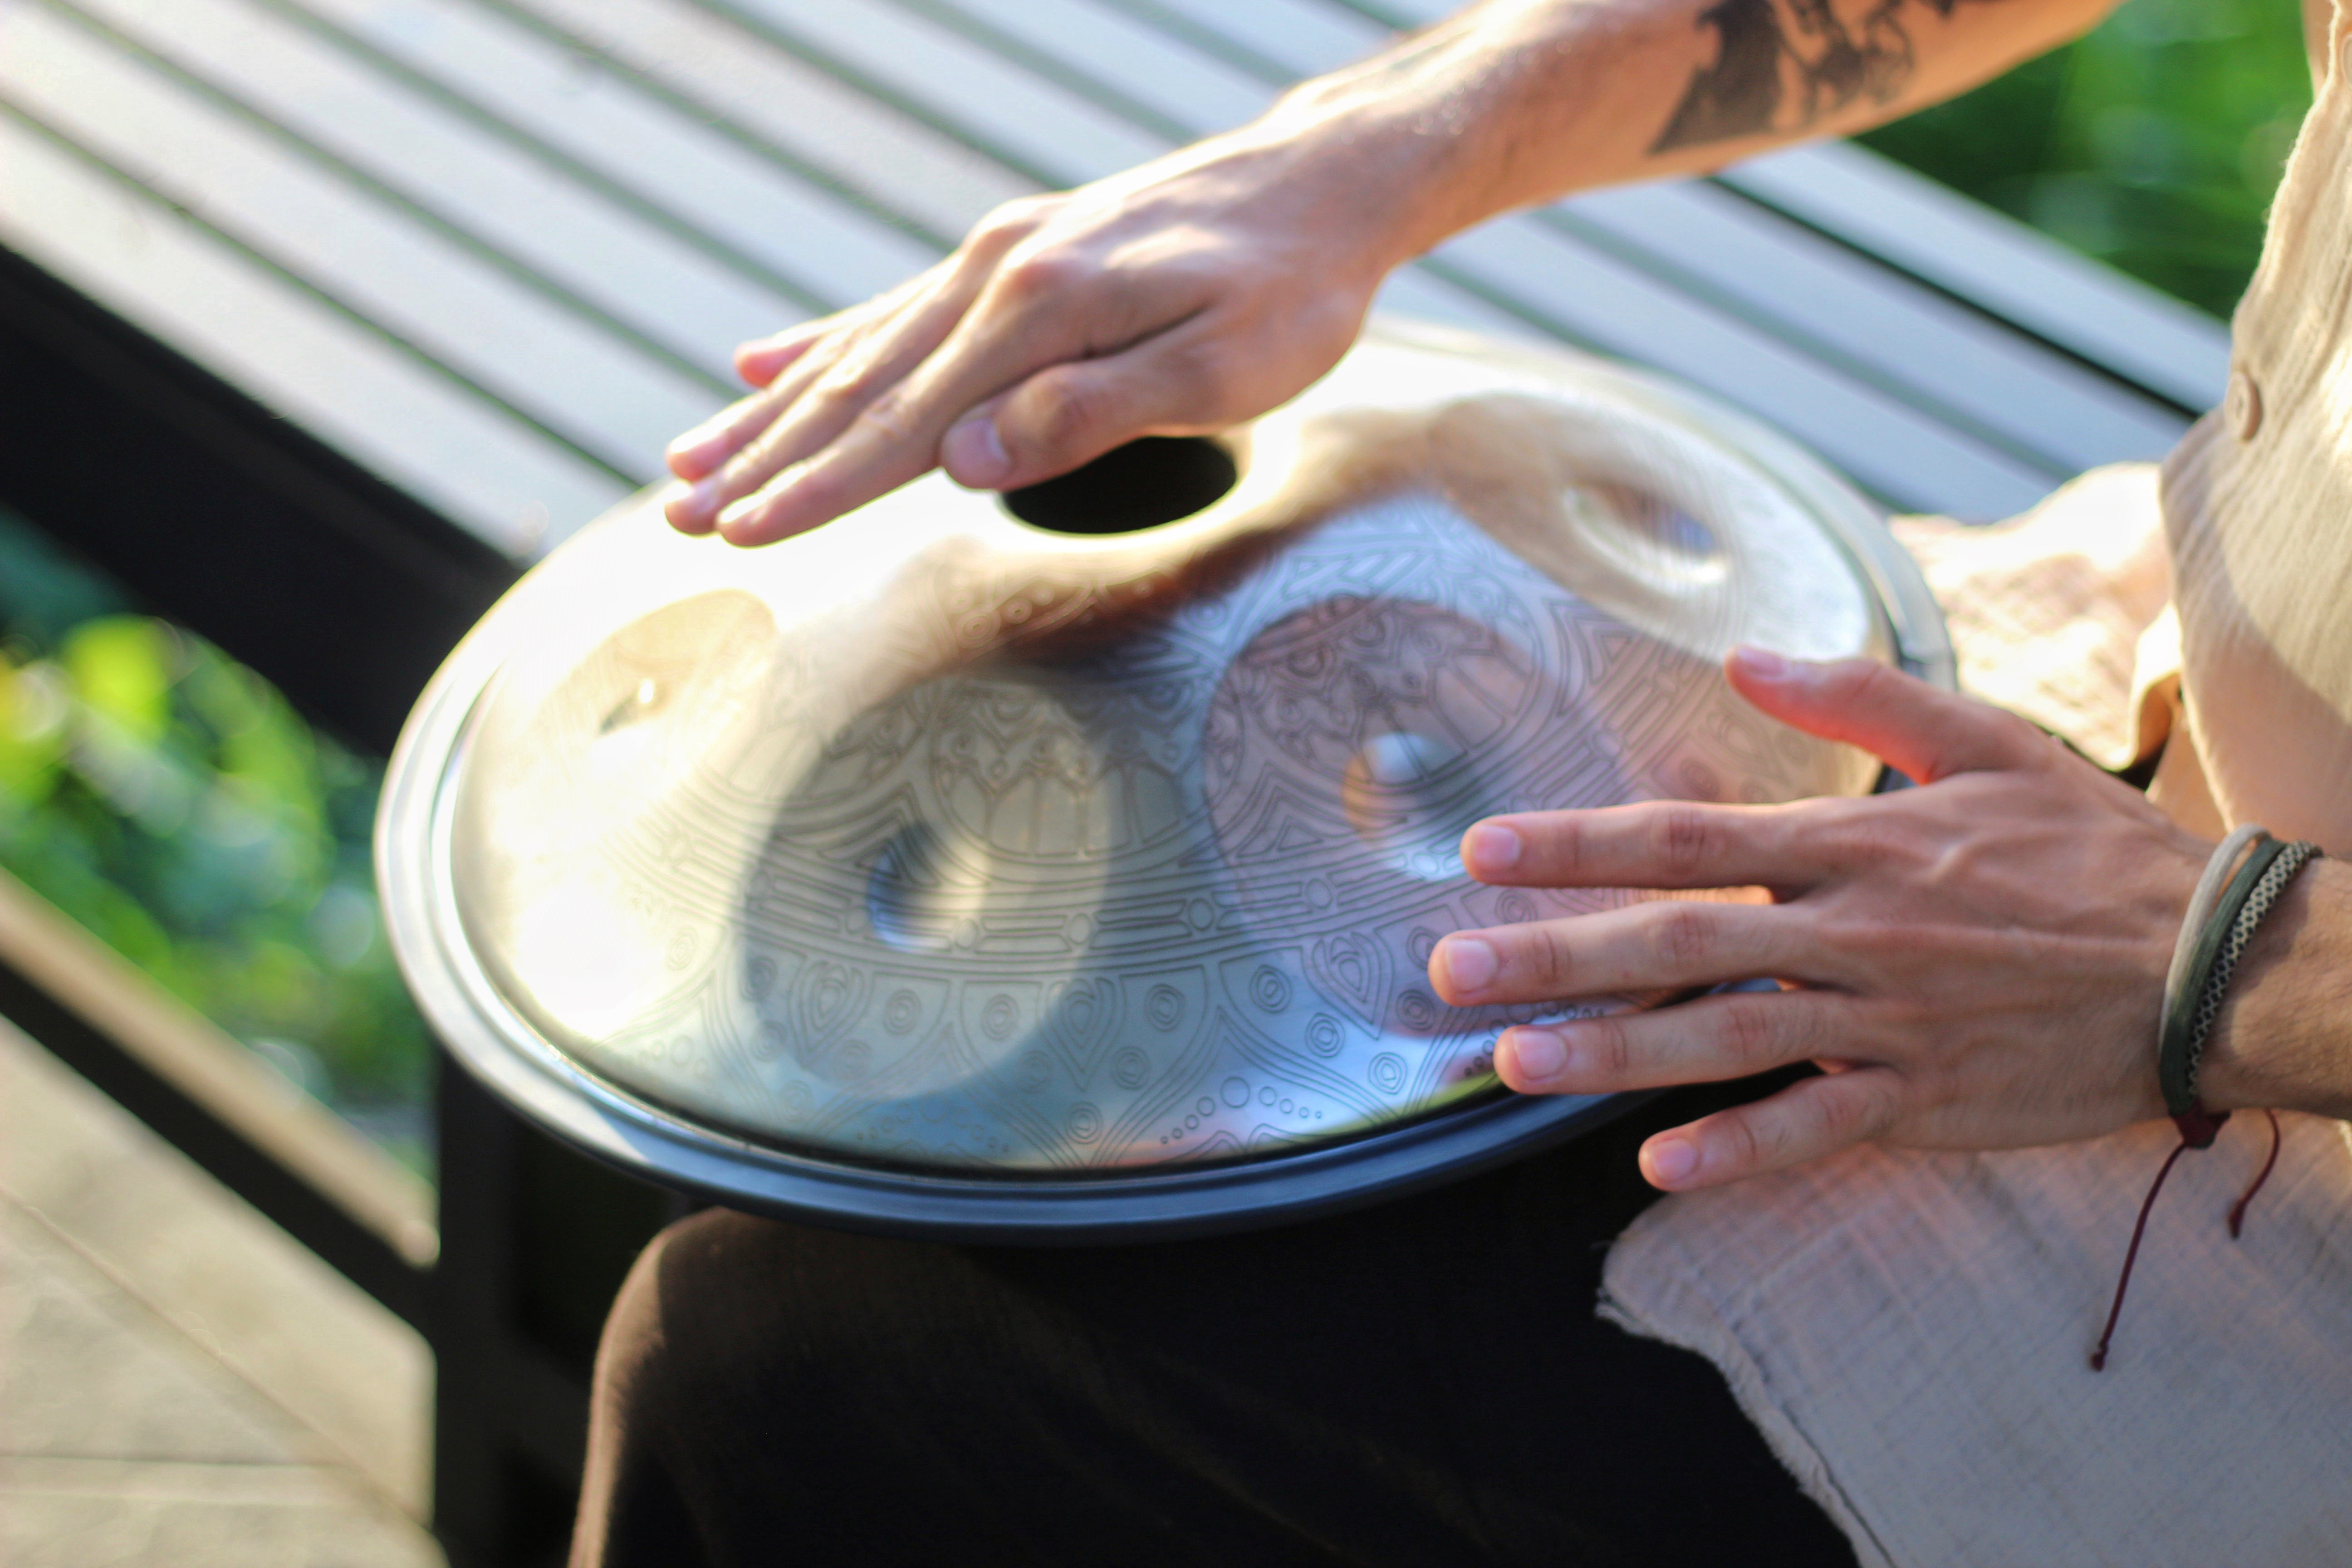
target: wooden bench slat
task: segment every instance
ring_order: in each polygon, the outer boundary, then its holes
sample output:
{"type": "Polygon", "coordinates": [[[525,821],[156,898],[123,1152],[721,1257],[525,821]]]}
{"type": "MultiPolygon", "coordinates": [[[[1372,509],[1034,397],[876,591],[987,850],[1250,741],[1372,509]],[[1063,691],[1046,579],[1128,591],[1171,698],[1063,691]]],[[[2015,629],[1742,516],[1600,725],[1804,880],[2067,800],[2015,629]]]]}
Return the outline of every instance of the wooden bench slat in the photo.
{"type": "Polygon", "coordinates": [[[499,14],[604,56],[643,83],[690,105],[707,122],[724,125],[751,143],[813,167],[927,231],[935,246],[944,251],[996,205],[1040,189],[1038,183],[748,33],[735,21],[681,0],[484,0],[499,14]]]}
{"type": "Polygon", "coordinates": [[[1489,225],[1440,247],[1434,258],[1473,279],[1490,280],[1603,351],[1643,363],[1716,392],[1777,426],[1898,508],[1988,519],[2009,515],[2046,494],[2058,476],[1970,440],[1945,425],[1843,377],[1770,337],[1731,319],[1711,315],[1689,299],[1657,289],[1632,268],[1593,253],[1572,260],[1522,226],[1489,225]]]}
{"type": "MultiPolygon", "coordinates": [[[[1418,26],[1429,19],[1410,6],[1392,3],[1389,0],[1317,0],[1327,9],[1375,23],[1393,31],[1402,30],[1418,26]]],[[[1440,12],[1459,6],[1440,5],[1440,12]]]]}
{"type": "Polygon", "coordinates": [[[2219,405],[2228,377],[2230,342],[2227,325],[2111,268],[2087,258],[2023,224],[1971,202],[1878,153],[1849,142],[1822,142],[1750,161],[1720,175],[1723,183],[2040,336],[2194,413],[2219,405]]]}
{"type": "Polygon", "coordinates": [[[1393,29],[1317,0],[1251,0],[1244,5],[1226,0],[1105,0],[1108,5],[1135,18],[1174,30],[1179,27],[1223,37],[1243,50],[1227,57],[1239,65],[1254,58],[1292,79],[1321,74],[1362,58],[1383,45],[1393,29]]]}
{"type": "Polygon", "coordinates": [[[348,319],[289,288],[147,194],[100,174],[7,116],[0,116],[0,240],[139,327],[210,369],[502,550],[525,556],[620,500],[628,489],[348,319]]]}
{"type": "Polygon", "coordinates": [[[335,35],[379,58],[397,63],[598,174],[699,234],[724,243],[714,254],[741,253],[805,284],[820,305],[837,309],[894,284],[935,260],[935,249],[665,105],[600,59],[570,51],[504,17],[457,0],[302,0],[300,10],[331,26],[335,35]]]}
{"type": "Polygon", "coordinates": [[[466,255],[424,227],[290,155],[285,149],[44,8],[20,7],[10,15],[0,76],[14,101],[131,177],[170,193],[175,201],[539,421],[616,473],[642,482],[656,476],[662,442],[720,404],[712,391],[592,330],[541,293],[466,255]]]}
{"type": "Polygon", "coordinates": [[[415,207],[475,237],[599,313],[613,330],[634,332],[712,380],[716,395],[732,395],[731,352],[743,338],[803,318],[803,307],[664,231],[648,226],[549,171],[524,151],[480,133],[418,95],[306,34],[287,28],[247,0],[179,0],[161,7],[129,0],[77,0],[82,10],[100,16],[133,45],[149,49],[281,128],[289,141],[352,173],[339,177],[380,183],[415,207]]]}
{"type": "Polygon", "coordinates": [[[1500,306],[1426,266],[1398,268],[1384,281],[1375,300],[1374,310],[1459,329],[1556,346],[1562,341],[1560,333],[1500,306]]]}
{"type": "Polygon", "coordinates": [[[1168,148],[1170,138],[1151,134],[933,22],[869,0],[706,0],[707,5],[814,63],[851,74],[862,89],[917,112],[942,108],[942,95],[953,95],[947,122],[953,132],[1003,163],[1048,186],[1071,186],[1152,158],[1168,148]]]}
{"type": "Polygon", "coordinates": [[[1262,112],[1274,97],[1274,87],[1180,37],[1087,0],[889,0],[896,6],[942,25],[1048,79],[1095,84],[1094,101],[1174,143],[1247,122],[1262,112]]]}
{"type": "Polygon", "coordinates": [[[1634,247],[1650,264],[1675,268],[1689,292],[1734,300],[1747,318],[1874,380],[1913,406],[1935,413],[2042,466],[2065,473],[2120,458],[2159,458],[2186,427],[2177,410],[1893,272],[1829,238],[1798,226],[1709,182],[1609,189],[1549,210],[1549,218],[1634,247]]]}

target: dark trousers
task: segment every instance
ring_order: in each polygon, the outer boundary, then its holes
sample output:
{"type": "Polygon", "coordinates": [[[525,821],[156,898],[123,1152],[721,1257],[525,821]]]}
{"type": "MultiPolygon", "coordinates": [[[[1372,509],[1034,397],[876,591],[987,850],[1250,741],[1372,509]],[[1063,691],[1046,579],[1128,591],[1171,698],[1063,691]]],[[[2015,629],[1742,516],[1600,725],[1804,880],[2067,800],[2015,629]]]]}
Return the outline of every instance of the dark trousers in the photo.
{"type": "Polygon", "coordinates": [[[1769,1453],[1707,1363],[1599,1322],[1594,1308],[1604,1247],[1654,1196],[1633,1165],[1639,1138],[1740,1095],[1682,1090],[1569,1146],[1435,1192],[1326,1220],[1212,1240],[1072,1249],[982,1248],[873,1239],[712,1210],[671,1226],[640,1258],[604,1331],[574,1566],[1116,1563],[1145,1564],[1850,1564],[1852,1551],[1769,1453]]]}

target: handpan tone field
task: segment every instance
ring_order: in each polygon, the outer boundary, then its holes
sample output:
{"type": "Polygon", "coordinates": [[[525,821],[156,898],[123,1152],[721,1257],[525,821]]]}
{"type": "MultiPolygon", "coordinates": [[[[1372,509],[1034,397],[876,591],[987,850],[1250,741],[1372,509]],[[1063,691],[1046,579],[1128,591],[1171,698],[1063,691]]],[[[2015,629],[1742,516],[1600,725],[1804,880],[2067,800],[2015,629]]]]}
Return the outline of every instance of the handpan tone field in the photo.
{"type": "Polygon", "coordinates": [[[1592,909],[1638,895],[1484,889],[1465,876],[1454,848],[1465,827],[1491,813],[1664,797],[1760,802],[1870,790],[1874,762],[1763,720],[1730,692],[1719,661],[1743,641],[1803,658],[1877,657],[1950,683],[1950,655],[1930,598],[1868,504],[1788,443],[1688,394],[1592,361],[1388,327],[1296,403],[1201,451],[1166,441],[1114,457],[1118,494],[1080,480],[1006,499],[961,491],[935,475],[810,535],[756,552],[673,534],[642,500],[588,529],[525,580],[455,653],[414,714],[388,782],[378,850],[397,951],[418,996],[460,1060],[530,1116],[607,1159],[738,1204],[876,1229],[992,1239],[1097,1240],[1265,1224],[1465,1173],[1568,1134],[1619,1102],[1515,1098],[1492,1075],[1492,1043],[1507,1024],[1662,999],[1582,997],[1550,1009],[1448,1008],[1426,984],[1429,951],[1446,931],[1592,909]],[[1156,474],[1207,500],[1177,521],[1108,532],[1166,500],[1156,474]],[[1221,498],[1200,489],[1229,461],[1237,479],[1221,498]]]}

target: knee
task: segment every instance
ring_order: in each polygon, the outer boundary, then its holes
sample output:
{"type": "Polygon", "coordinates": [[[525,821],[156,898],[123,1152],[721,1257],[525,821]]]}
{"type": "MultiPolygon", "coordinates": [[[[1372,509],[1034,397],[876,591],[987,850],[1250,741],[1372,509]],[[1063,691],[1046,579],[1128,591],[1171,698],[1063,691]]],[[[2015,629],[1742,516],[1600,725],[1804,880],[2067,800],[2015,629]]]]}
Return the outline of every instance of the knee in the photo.
{"type": "Polygon", "coordinates": [[[658,1234],[638,1256],[613,1302],[600,1343],[596,1372],[600,1396],[619,1397],[639,1406],[670,1390],[687,1391],[730,1368],[739,1376],[742,1367],[730,1348],[739,1340],[758,1338],[759,1324],[745,1321],[765,1307],[772,1314],[780,1304],[781,1292],[763,1288],[773,1269],[780,1232],[793,1228],[721,1209],[709,1209],[674,1223],[658,1234]]]}
{"type": "Polygon", "coordinates": [[[598,1400],[619,1399],[638,1409],[709,1412],[748,1401],[767,1406],[821,1394],[828,1383],[906,1354],[921,1303],[937,1304],[954,1254],[945,1248],[847,1235],[713,1208],[669,1226],[641,1254],[614,1302],[598,1355],[598,1400]]]}

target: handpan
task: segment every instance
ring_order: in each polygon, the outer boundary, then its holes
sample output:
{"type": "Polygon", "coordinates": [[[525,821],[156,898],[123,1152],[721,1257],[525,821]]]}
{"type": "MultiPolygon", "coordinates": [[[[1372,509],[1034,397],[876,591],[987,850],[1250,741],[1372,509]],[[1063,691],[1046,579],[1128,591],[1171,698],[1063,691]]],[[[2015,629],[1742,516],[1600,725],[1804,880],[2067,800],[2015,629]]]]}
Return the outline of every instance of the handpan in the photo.
{"type": "Polygon", "coordinates": [[[1488,814],[1667,798],[1761,803],[1872,790],[1875,761],[1767,721],[1731,692],[1719,665],[1742,642],[1807,658],[1874,657],[1950,684],[1950,649],[1926,587],[1870,504],[1790,442],[1685,390],[1590,359],[1388,325],[1288,407],[1218,437],[1139,441],[1065,479],[999,498],[929,477],[812,533],[756,552],[675,534],[644,498],[593,523],[528,575],[463,642],[421,699],[392,764],[379,828],[380,871],[395,951],[420,1004],[457,1058],[523,1114],[605,1160],[736,1205],[871,1230],[1000,1241],[1139,1238],[1274,1223],[1466,1173],[1592,1126],[1633,1098],[1517,1098],[1497,1083],[1491,1052],[1507,1025],[1669,1002],[1661,996],[1574,997],[1546,1007],[1454,1009],[1434,997],[1424,965],[1446,931],[1591,910],[1654,893],[1486,889],[1465,876],[1458,837],[1488,814]]]}

